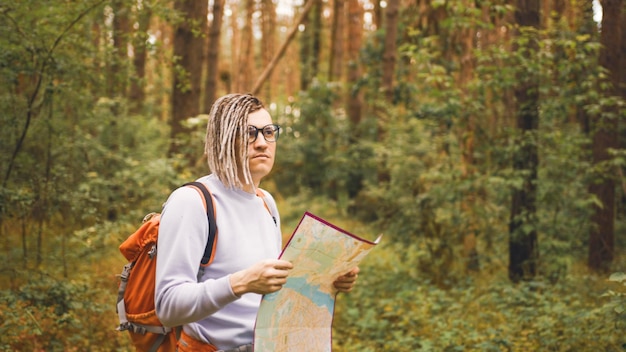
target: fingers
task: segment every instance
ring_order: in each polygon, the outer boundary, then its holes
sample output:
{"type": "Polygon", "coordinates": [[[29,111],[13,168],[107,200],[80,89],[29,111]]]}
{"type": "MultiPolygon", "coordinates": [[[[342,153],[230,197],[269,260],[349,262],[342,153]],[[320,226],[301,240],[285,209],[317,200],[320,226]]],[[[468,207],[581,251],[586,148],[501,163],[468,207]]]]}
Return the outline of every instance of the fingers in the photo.
{"type": "Polygon", "coordinates": [[[287,280],[289,273],[293,266],[290,262],[283,260],[266,260],[257,263],[246,269],[231,275],[231,286],[235,294],[239,296],[242,294],[251,292],[261,294],[271,293],[280,290],[287,280]]]}
{"type": "Polygon", "coordinates": [[[293,265],[291,262],[283,260],[273,260],[266,263],[269,268],[264,274],[267,281],[267,287],[268,293],[276,292],[282,288],[284,284],[286,284],[289,273],[289,270],[293,269],[293,265]]]}
{"type": "Polygon", "coordinates": [[[269,260],[267,261],[267,265],[272,266],[274,269],[279,270],[287,271],[293,269],[293,265],[290,261],[282,260],[278,259],[280,260],[269,260]]]}
{"type": "Polygon", "coordinates": [[[360,270],[357,266],[354,269],[343,275],[337,278],[333,284],[336,289],[341,292],[349,292],[353,289],[358,277],[360,270]]]}
{"type": "MultiPolygon", "coordinates": [[[[290,272],[293,268],[293,263],[283,260],[266,260],[258,263],[249,268],[231,275],[231,286],[235,295],[240,296],[244,293],[252,292],[260,294],[272,293],[281,289],[286,283],[290,272]]],[[[354,287],[356,283],[360,269],[357,267],[338,277],[333,283],[334,288],[340,292],[350,292],[354,287]]]]}

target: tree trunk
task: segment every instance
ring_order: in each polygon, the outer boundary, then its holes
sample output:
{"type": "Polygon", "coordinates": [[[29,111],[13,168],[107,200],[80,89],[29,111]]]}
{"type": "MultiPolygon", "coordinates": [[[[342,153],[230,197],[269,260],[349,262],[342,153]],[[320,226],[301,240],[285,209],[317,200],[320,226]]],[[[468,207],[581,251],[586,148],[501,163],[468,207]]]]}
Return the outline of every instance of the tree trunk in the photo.
{"type": "Polygon", "coordinates": [[[148,38],[148,32],[151,16],[151,12],[150,8],[145,6],[140,9],[137,9],[137,21],[138,27],[136,32],[135,32],[133,44],[133,53],[134,55],[132,60],[134,69],[134,74],[131,79],[130,84],[129,98],[131,106],[130,111],[133,113],[139,113],[142,109],[145,98],[145,80],[147,53],[146,47],[148,38]]]}
{"type": "Polygon", "coordinates": [[[228,74],[220,74],[220,79],[227,88],[228,92],[237,92],[238,77],[239,73],[238,66],[242,37],[241,29],[238,23],[238,20],[240,16],[239,12],[241,11],[240,6],[238,1],[229,0],[227,3],[231,10],[230,21],[230,28],[232,31],[232,39],[230,45],[230,58],[228,61],[229,67],[228,74]]]}
{"type": "MultiPolygon", "coordinates": [[[[595,196],[602,205],[595,207],[592,217],[592,227],[589,240],[589,253],[588,264],[591,269],[601,271],[609,271],[614,255],[615,188],[614,172],[603,172],[590,187],[590,193],[595,196]]],[[[622,0],[601,0],[603,11],[600,40],[601,46],[598,64],[608,71],[608,82],[603,82],[603,93],[607,99],[620,95],[619,85],[621,74],[620,70],[621,42],[621,24],[622,0]]],[[[592,165],[601,165],[607,163],[611,158],[609,150],[618,148],[618,117],[620,112],[618,104],[607,103],[599,115],[591,116],[592,146],[592,165]]],[[[606,167],[600,167],[600,169],[611,170],[606,167]]]]}
{"type": "Polygon", "coordinates": [[[619,75],[619,93],[622,98],[626,101],[626,1],[622,1],[622,5],[621,20],[619,23],[621,24],[621,36],[620,41],[621,43],[619,51],[621,53],[619,61],[620,62],[619,66],[620,70],[619,75]]]}
{"type": "MultiPolygon", "coordinates": [[[[383,12],[380,0],[375,0],[374,2],[373,0],[372,22],[374,23],[375,29],[375,30],[379,30],[382,28],[383,24],[383,12]]],[[[387,11],[389,11],[390,1],[387,1],[387,11]]],[[[395,1],[399,3],[399,0],[392,0],[392,2],[395,1]]],[[[398,5],[392,5],[398,7],[400,6],[398,5]]]]}
{"type": "Polygon", "coordinates": [[[208,35],[207,48],[206,73],[204,93],[204,111],[208,112],[210,109],[217,96],[217,92],[218,82],[217,78],[219,70],[219,62],[221,31],[222,26],[225,0],[214,0],[212,11],[212,20],[208,35]]]}
{"type": "MultiPolygon", "coordinates": [[[[275,6],[272,0],[262,0],[261,4],[262,6],[261,26],[262,30],[262,46],[261,44],[262,52],[262,67],[267,67],[271,61],[276,49],[276,11],[275,6]]],[[[274,86],[275,85],[272,79],[272,75],[269,75],[267,79],[271,83],[266,85],[263,94],[263,101],[272,101],[272,94],[274,86]]]]}
{"type": "MultiPolygon", "coordinates": [[[[523,179],[521,188],[513,190],[511,213],[509,227],[509,277],[514,283],[524,279],[530,279],[536,275],[538,254],[536,220],[536,192],[538,157],[536,141],[536,134],[538,126],[538,79],[535,72],[521,70],[517,77],[519,82],[514,91],[516,102],[516,126],[520,135],[518,146],[513,156],[513,168],[523,179]]],[[[515,21],[520,28],[527,27],[538,29],[540,25],[539,6],[539,0],[516,0],[515,21]]],[[[528,42],[528,47],[522,48],[517,45],[515,49],[524,51],[525,60],[532,60],[537,51],[537,43],[534,34],[525,34],[531,36],[528,42]]]]}
{"type": "MultiPolygon", "coordinates": [[[[347,113],[351,122],[353,127],[360,125],[362,110],[362,92],[356,88],[358,81],[361,77],[361,70],[360,66],[359,53],[361,46],[363,31],[363,11],[361,5],[358,0],[348,0],[348,39],[347,62],[348,66],[347,71],[347,85],[348,89],[347,100],[347,113]]],[[[358,139],[358,135],[351,136],[354,140],[358,139]]],[[[358,131],[354,127],[353,131],[358,131]]]]}
{"type": "MultiPolygon", "coordinates": [[[[311,77],[312,50],[313,32],[312,28],[314,25],[311,20],[312,15],[309,13],[303,19],[304,30],[300,37],[300,60],[301,64],[300,71],[300,91],[306,91],[309,85],[311,77]]],[[[314,0],[305,0],[305,6],[309,3],[314,2],[314,0]]],[[[319,5],[312,5],[316,8],[319,8],[319,5]]]]}
{"type": "Polygon", "coordinates": [[[108,87],[108,96],[112,98],[118,96],[126,97],[128,70],[128,53],[127,46],[128,42],[129,24],[128,8],[123,0],[117,0],[112,3],[114,13],[112,25],[113,27],[112,33],[113,43],[113,54],[110,60],[109,72],[108,77],[109,82],[108,87]]]}
{"type": "Polygon", "coordinates": [[[329,60],[329,73],[328,78],[329,82],[337,81],[341,81],[343,71],[342,69],[344,64],[343,59],[344,54],[345,22],[346,17],[345,10],[345,0],[335,0],[333,4],[333,17],[331,31],[331,50],[329,60]]]}
{"type": "MultiPolygon", "coordinates": [[[[577,32],[590,38],[585,43],[590,42],[597,41],[598,31],[597,24],[593,18],[593,2],[586,0],[578,0],[575,4],[577,12],[581,14],[579,17],[580,24],[577,32]]],[[[581,130],[586,135],[591,135],[590,124],[590,118],[584,106],[590,103],[588,102],[582,102],[578,104],[576,112],[576,118],[581,130]]]]}
{"type": "Polygon", "coordinates": [[[389,0],[386,9],[385,36],[382,75],[382,88],[386,98],[387,102],[392,103],[394,94],[393,89],[393,79],[395,71],[396,59],[396,45],[398,29],[398,24],[399,0],[389,0]]]}
{"type": "Polygon", "coordinates": [[[312,11],[313,20],[311,24],[312,41],[311,44],[312,46],[310,62],[310,75],[309,79],[311,80],[317,77],[319,72],[319,65],[321,54],[321,50],[322,20],[322,13],[324,2],[318,0],[316,5],[312,11]]]}
{"type": "Polygon", "coordinates": [[[244,27],[241,33],[241,44],[239,52],[237,83],[237,92],[250,92],[251,78],[253,75],[253,63],[252,59],[253,53],[253,44],[252,21],[255,3],[254,0],[246,0],[245,5],[245,18],[244,27]]]}
{"type": "MultiPolygon", "coordinates": [[[[174,36],[174,69],[172,101],[172,113],[170,123],[171,131],[170,156],[186,150],[177,140],[179,135],[190,132],[181,124],[185,120],[199,114],[200,105],[201,75],[205,40],[201,36],[193,33],[202,33],[207,24],[207,18],[208,6],[206,2],[177,0],[174,8],[181,13],[184,20],[176,28],[174,36]]],[[[193,165],[197,155],[185,155],[186,159],[193,165]]]]}
{"type": "Polygon", "coordinates": [[[271,74],[279,61],[283,56],[287,48],[294,38],[298,30],[299,25],[305,21],[306,17],[314,4],[318,0],[311,0],[306,3],[304,8],[300,16],[287,36],[284,42],[274,56],[271,61],[264,70],[259,77],[251,90],[252,94],[258,94],[261,88],[267,79],[271,74]]]}
{"type": "MultiPolygon", "coordinates": [[[[475,211],[481,198],[481,190],[472,188],[462,192],[461,208],[466,217],[464,229],[463,243],[465,266],[467,271],[478,271],[480,267],[477,241],[477,234],[480,227],[477,222],[478,217],[475,211]]],[[[476,172],[474,156],[476,141],[475,137],[476,133],[477,117],[474,111],[469,111],[462,114],[462,121],[459,125],[458,131],[460,144],[462,178],[470,182],[474,179],[476,172]]],[[[460,68],[456,85],[461,88],[462,95],[464,100],[470,100],[474,97],[467,92],[469,83],[474,76],[474,38],[478,37],[476,28],[459,28],[458,45],[462,48],[459,58],[460,68]]],[[[474,0],[463,0],[463,6],[467,8],[475,8],[474,0]]]]}

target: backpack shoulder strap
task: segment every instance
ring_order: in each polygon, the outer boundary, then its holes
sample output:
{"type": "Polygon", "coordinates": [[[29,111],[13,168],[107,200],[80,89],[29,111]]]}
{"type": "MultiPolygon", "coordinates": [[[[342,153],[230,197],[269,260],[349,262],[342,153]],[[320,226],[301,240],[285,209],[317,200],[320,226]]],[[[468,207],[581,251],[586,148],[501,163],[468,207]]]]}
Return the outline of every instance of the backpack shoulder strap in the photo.
{"type": "Polygon", "coordinates": [[[205,207],[207,215],[209,227],[209,234],[208,239],[203,256],[201,262],[201,266],[206,266],[212,262],[217,238],[217,227],[215,218],[215,214],[214,201],[211,193],[208,189],[203,183],[199,182],[190,182],[183,185],[186,186],[190,186],[194,187],[200,191],[203,196],[205,203],[205,207]]]}
{"type": "Polygon", "coordinates": [[[256,189],[256,195],[260,198],[261,198],[263,202],[266,209],[272,218],[273,220],[275,225],[277,225],[277,222],[275,214],[271,211],[265,198],[265,194],[261,189],[257,188],[256,189]]]}

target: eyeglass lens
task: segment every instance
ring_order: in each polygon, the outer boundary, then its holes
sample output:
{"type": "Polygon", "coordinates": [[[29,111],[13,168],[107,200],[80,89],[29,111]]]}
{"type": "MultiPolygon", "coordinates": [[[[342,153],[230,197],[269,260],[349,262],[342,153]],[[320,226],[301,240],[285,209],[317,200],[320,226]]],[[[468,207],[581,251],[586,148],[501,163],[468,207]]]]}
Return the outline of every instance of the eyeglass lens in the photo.
{"type": "Polygon", "coordinates": [[[268,142],[274,142],[279,137],[280,127],[274,124],[270,124],[265,126],[261,128],[257,128],[256,126],[248,126],[249,142],[252,143],[256,141],[259,131],[262,132],[264,139],[268,142]]]}

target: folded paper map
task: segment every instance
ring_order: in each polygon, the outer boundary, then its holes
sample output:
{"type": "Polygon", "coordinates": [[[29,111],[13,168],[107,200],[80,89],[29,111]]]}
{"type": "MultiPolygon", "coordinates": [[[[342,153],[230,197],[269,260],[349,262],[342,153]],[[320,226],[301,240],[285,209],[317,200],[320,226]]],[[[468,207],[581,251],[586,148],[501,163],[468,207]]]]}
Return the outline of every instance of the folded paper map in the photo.
{"type": "Polygon", "coordinates": [[[307,212],[301,220],[279,258],[292,262],[294,266],[283,288],[275,293],[263,295],[255,326],[254,347],[255,352],[291,352],[296,351],[318,352],[332,351],[331,332],[333,318],[336,290],[333,285],[335,279],[356,267],[369,252],[380,241],[380,236],[373,242],[361,238],[347,232],[307,212]]]}

